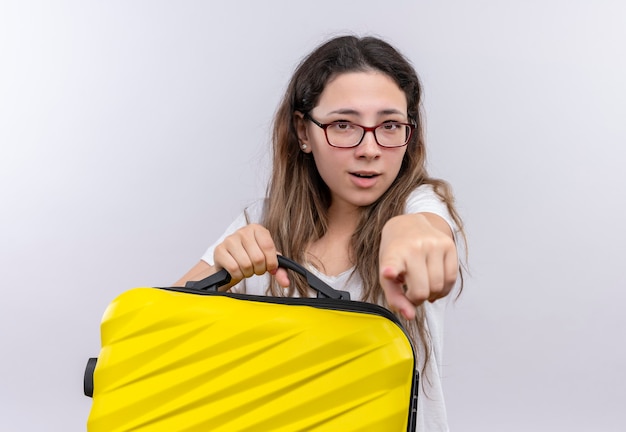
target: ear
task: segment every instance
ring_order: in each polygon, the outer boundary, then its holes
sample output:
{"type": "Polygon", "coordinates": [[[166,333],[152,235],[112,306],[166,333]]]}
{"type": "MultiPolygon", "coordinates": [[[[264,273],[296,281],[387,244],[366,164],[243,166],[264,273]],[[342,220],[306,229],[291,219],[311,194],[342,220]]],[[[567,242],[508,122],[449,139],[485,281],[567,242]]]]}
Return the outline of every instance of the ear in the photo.
{"type": "Polygon", "coordinates": [[[311,153],[311,147],[308,136],[307,125],[308,121],[304,118],[304,114],[296,110],[293,115],[293,120],[301,150],[306,153],[311,153]]]}

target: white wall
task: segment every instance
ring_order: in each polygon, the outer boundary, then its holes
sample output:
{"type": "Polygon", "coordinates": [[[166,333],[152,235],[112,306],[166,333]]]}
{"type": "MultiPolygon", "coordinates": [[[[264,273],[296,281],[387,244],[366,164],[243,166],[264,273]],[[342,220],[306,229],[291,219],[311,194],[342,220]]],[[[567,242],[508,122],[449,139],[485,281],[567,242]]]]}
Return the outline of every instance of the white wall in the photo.
{"type": "Polygon", "coordinates": [[[425,85],[431,172],[452,181],[469,234],[471,275],[448,320],[446,384],[451,426],[456,431],[622,431],[625,426],[625,315],[620,313],[626,297],[623,273],[625,235],[626,77],[626,5],[619,0],[573,1],[335,1],[298,2],[274,0],[265,2],[5,0],[0,5],[0,264],[2,287],[0,310],[1,431],[83,431],[91,400],[81,395],[85,360],[99,352],[99,321],[107,304],[122,291],[137,285],[167,285],[184,273],[246,203],[264,193],[270,120],[290,74],[301,57],[328,36],[349,31],[382,35],[413,59],[425,85]]]}

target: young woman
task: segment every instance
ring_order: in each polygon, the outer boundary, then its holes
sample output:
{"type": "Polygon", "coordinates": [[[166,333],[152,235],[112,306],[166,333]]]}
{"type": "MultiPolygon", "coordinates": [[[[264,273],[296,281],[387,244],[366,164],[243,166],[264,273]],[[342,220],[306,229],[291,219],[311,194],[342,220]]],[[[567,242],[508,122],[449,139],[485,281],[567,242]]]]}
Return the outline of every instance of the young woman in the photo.
{"type": "Polygon", "coordinates": [[[454,208],[452,195],[446,183],[428,176],[425,166],[424,130],[420,109],[421,88],[413,67],[396,49],[378,38],[345,36],[327,41],[306,57],[296,70],[275,118],[273,138],[273,166],[267,197],[246,209],[202,258],[177,284],[182,285],[189,280],[199,280],[224,267],[232,275],[230,290],[250,294],[282,296],[309,296],[308,286],[298,275],[288,277],[286,271],[278,268],[277,252],[303,264],[333,288],[350,291],[352,298],[385,305],[400,315],[418,350],[418,363],[423,376],[418,409],[418,431],[447,431],[447,422],[441,382],[441,360],[444,302],[438,299],[448,295],[461,278],[457,246],[462,236],[461,222],[454,208]]]}

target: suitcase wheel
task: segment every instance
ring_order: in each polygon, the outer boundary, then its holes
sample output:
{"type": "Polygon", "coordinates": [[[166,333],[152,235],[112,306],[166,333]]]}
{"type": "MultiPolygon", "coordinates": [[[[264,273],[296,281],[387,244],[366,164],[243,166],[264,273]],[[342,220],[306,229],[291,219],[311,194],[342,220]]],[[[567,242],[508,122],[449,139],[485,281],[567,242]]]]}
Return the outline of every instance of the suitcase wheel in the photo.
{"type": "Polygon", "coordinates": [[[98,358],[89,358],[86,367],[84,377],[84,394],[89,397],[93,397],[94,386],[93,375],[94,377],[94,372],[98,358]]]}

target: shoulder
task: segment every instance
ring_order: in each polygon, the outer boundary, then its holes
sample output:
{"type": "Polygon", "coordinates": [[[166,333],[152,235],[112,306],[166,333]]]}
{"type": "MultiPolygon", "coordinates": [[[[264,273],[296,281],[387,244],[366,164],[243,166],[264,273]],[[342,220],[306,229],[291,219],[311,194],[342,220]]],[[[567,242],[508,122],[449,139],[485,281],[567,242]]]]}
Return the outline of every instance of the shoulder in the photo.
{"type": "Polygon", "coordinates": [[[421,184],[413,189],[413,190],[409,195],[407,201],[407,206],[412,204],[427,203],[433,200],[440,202],[442,201],[438,194],[435,191],[434,187],[430,184],[421,184]]]}
{"type": "Polygon", "coordinates": [[[431,213],[440,217],[446,221],[454,235],[456,242],[459,230],[455,220],[452,216],[447,202],[436,192],[434,186],[427,184],[422,184],[413,190],[407,199],[405,209],[405,213],[431,213]]]}
{"type": "Polygon", "coordinates": [[[447,205],[440,195],[435,190],[433,186],[429,184],[422,184],[414,189],[408,197],[405,210],[408,213],[431,212],[440,215],[446,219],[449,219],[449,213],[447,205]]]}

